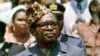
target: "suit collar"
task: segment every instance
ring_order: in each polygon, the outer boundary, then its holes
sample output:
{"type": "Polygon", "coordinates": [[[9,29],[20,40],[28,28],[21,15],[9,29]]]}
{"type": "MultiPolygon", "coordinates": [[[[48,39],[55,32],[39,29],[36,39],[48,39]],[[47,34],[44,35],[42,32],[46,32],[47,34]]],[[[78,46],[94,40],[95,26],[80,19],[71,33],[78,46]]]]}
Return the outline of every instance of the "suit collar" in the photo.
{"type": "MultiPolygon", "coordinates": [[[[30,48],[25,51],[27,53],[25,55],[27,56],[35,54],[34,55],[36,54],[37,56],[39,54],[41,56],[41,52],[39,48],[38,48],[36,44],[35,46],[30,48]],[[34,52],[34,50],[35,50],[35,51],[34,52]]],[[[69,46],[64,44],[65,43],[60,42],[56,43],[59,44],[59,48],[58,48],[61,53],[67,53],[69,49],[69,46]]]]}
{"type": "Polygon", "coordinates": [[[32,54],[36,54],[36,56],[37,56],[37,53],[40,52],[38,48],[37,49],[37,45],[36,45],[32,47],[31,47],[24,51],[23,50],[24,55],[29,56],[34,55],[32,54]],[[35,51],[34,52],[34,50],[35,50],[35,51]]]}

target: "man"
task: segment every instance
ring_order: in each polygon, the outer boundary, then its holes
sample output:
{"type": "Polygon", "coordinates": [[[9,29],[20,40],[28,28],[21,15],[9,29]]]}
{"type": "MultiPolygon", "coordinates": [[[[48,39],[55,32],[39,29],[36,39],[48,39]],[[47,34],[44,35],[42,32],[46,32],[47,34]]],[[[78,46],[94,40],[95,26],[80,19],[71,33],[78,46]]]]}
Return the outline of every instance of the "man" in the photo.
{"type": "MultiPolygon", "coordinates": [[[[52,11],[53,14],[54,12],[54,14],[57,18],[58,22],[59,20],[59,24],[60,32],[62,30],[63,26],[63,15],[65,11],[65,7],[61,4],[53,2],[49,3],[46,3],[48,4],[44,5],[52,11]],[[56,9],[55,10],[55,8],[56,8],[56,9]]],[[[83,40],[79,37],[70,36],[66,34],[61,33],[60,37],[57,39],[66,44],[69,43],[73,45],[84,49],[85,50],[85,46],[83,40]]],[[[85,52],[86,52],[87,51],[85,51],[85,52]]]]}
{"type": "Polygon", "coordinates": [[[26,49],[21,45],[10,43],[5,42],[3,37],[5,32],[6,24],[1,18],[0,20],[0,29],[1,27],[0,32],[0,56],[7,56],[5,55],[10,56],[12,56],[26,49]]]}
{"type": "Polygon", "coordinates": [[[61,30],[60,32],[58,20],[56,19],[55,15],[51,13],[51,11],[44,6],[39,4],[35,2],[35,3],[30,6],[30,8],[28,8],[27,13],[26,12],[28,18],[27,22],[29,23],[31,31],[32,34],[36,37],[37,43],[35,46],[31,47],[30,48],[26,50],[21,53],[20,53],[17,55],[15,56],[85,56],[83,50],[80,48],[73,46],[69,44],[66,44],[66,45],[57,40],[58,36],[59,37],[61,30]]]}

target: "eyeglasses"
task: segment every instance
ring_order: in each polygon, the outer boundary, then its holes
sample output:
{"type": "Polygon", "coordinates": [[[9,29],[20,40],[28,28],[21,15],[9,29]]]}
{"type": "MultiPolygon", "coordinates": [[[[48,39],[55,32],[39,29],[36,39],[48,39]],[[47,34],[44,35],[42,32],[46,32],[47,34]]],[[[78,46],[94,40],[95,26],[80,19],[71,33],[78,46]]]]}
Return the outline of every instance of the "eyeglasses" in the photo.
{"type": "Polygon", "coordinates": [[[57,28],[59,24],[58,22],[43,22],[45,23],[40,23],[35,25],[35,27],[39,27],[41,29],[47,29],[48,27],[49,26],[53,28],[57,28]]]}

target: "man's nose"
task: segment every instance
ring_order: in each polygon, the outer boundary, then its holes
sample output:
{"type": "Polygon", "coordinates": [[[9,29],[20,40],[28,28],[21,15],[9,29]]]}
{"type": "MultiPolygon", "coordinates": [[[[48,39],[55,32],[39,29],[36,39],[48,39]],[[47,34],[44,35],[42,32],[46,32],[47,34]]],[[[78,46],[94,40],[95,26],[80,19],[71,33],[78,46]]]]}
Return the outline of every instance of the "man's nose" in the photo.
{"type": "Polygon", "coordinates": [[[48,25],[47,28],[47,30],[53,30],[53,29],[52,25],[48,25]]]}
{"type": "Polygon", "coordinates": [[[52,29],[53,28],[52,25],[48,25],[47,28],[52,29]]]}

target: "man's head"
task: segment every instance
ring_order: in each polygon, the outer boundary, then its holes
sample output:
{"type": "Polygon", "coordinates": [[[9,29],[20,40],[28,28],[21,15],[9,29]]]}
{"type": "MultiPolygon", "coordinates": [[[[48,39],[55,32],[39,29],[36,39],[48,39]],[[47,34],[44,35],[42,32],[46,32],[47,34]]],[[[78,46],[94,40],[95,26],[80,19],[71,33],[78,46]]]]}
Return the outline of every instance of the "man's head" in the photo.
{"type": "Polygon", "coordinates": [[[55,16],[56,16],[58,21],[59,21],[59,26],[61,27],[59,27],[61,32],[63,25],[63,15],[65,11],[65,7],[61,4],[53,2],[52,2],[50,3],[45,4],[46,7],[50,9],[55,16]]]}
{"type": "Polygon", "coordinates": [[[0,42],[3,42],[4,40],[3,36],[4,38],[4,36],[6,25],[4,22],[0,21],[0,42]]]}
{"type": "Polygon", "coordinates": [[[57,39],[57,38],[59,35],[59,27],[58,29],[59,25],[58,20],[57,20],[55,15],[51,13],[51,11],[44,6],[41,5],[35,2],[33,5],[32,3],[32,5],[27,11],[28,20],[27,20],[29,24],[31,29],[31,33],[35,35],[38,43],[40,44],[47,45],[54,44],[57,39]]]}

